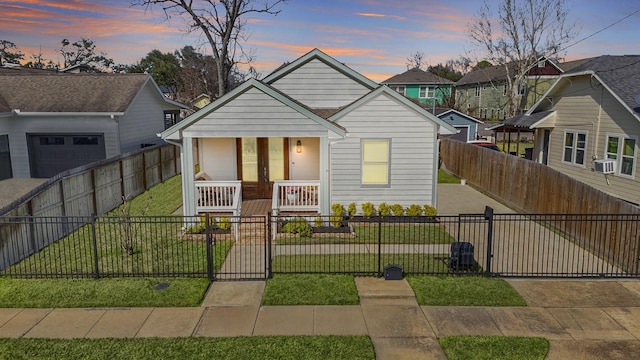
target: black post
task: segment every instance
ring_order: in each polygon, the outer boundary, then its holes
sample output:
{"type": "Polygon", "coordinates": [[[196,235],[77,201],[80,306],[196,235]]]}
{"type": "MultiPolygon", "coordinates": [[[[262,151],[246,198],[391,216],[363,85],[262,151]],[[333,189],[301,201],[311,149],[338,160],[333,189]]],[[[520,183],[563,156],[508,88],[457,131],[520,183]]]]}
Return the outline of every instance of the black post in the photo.
{"type": "Polygon", "coordinates": [[[492,207],[486,206],[484,213],[484,219],[488,222],[487,239],[486,265],[485,270],[485,276],[491,276],[492,249],[493,227],[493,219],[494,211],[492,207]]]}
{"type": "Polygon", "coordinates": [[[208,212],[205,215],[205,222],[206,244],[207,268],[207,275],[209,280],[212,281],[214,280],[214,263],[212,247],[214,246],[210,226],[210,216],[208,212]]]}
{"type": "Polygon", "coordinates": [[[383,276],[382,261],[382,257],[381,236],[381,229],[382,217],[378,215],[377,219],[378,237],[378,275],[379,277],[383,276]]]}
{"type": "Polygon", "coordinates": [[[266,233],[267,241],[267,248],[265,253],[266,258],[265,260],[267,275],[266,273],[266,278],[268,279],[272,278],[272,265],[271,246],[273,234],[272,231],[272,223],[273,219],[271,210],[268,212],[267,235],[266,233]]]}
{"type": "Polygon", "coordinates": [[[97,246],[96,225],[96,215],[94,214],[91,219],[91,224],[92,238],[93,246],[94,268],[94,275],[97,280],[100,277],[99,270],[98,251],[97,246]]]}

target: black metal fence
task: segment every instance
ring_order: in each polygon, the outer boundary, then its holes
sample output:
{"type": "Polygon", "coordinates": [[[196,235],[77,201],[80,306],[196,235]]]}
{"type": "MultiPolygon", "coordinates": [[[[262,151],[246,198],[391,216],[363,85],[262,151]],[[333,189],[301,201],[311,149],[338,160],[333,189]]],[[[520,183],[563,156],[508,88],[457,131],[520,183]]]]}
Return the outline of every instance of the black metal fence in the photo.
{"type": "Polygon", "coordinates": [[[637,277],[639,273],[640,245],[640,215],[496,214],[488,207],[484,214],[464,214],[456,216],[414,217],[339,218],[331,216],[294,215],[242,217],[205,215],[201,217],[0,217],[0,275],[27,277],[206,277],[212,280],[233,280],[264,279],[274,274],[307,273],[345,274],[383,276],[386,269],[402,268],[402,274],[456,274],[513,277],[637,277]]]}

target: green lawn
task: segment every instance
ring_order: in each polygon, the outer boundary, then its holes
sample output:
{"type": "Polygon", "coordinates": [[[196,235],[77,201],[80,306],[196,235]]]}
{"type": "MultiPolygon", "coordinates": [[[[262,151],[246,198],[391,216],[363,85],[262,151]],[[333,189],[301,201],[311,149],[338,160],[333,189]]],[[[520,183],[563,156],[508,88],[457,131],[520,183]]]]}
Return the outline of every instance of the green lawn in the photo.
{"type": "Polygon", "coordinates": [[[262,305],[357,305],[359,302],[359,298],[353,275],[329,275],[293,274],[291,275],[274,275],[272,279],[267,280],[262,300],[262,305]]]}
{"type": "Polygon", "coordinates": [[[544,360],[549,349],[549,340],[537,337],[514,337],[492,336],[453,336],[438,339],[439,342],[448,360],[466,360],[470,359],[477,360],[544,360]]]}
{"type": "Polygon", "coordinates": [[[265,337],[255,336],[253,337],[218,338],[161,338],[113,339],[0,339],[0,359],[103,359],[107,360],[126,359],[150,360],[163,359],[205,359],[228,360],[249,359],[254,360],[267,359],[313,360],[342,359],[346,360],[357,359],[375,359],[373,346],[368,336],[271,336],[265,337]]]}
{"type": "Polygon", "coordinates": [[[206,278],[195,278],[191,279],[183,278],[164,279],[142,278],[124,278],[95,280],[91,279],[24,279],[0,278],[0,308],[27,308],[122,307],[195,307],[200,305],[210,283],[206,278]],[[168,288],[156,291],[155,286],[161,283],[168,284],[168,288]]]}
{"type": "Polygon", "coordinates": [[[417,301],[420,305],[443,306],[527,306],[526,301],[513,289],[509,283],[501,279],[476,276],[408,276],[407,280],[415,292],[417,301]]]}
{"type": "Polygon", "coordinates": [[[274,256],[272,263],[272,272],[277,273],[312,273],[335,274],[341,273],[367,275],[375,275],[382,271],[387,264],[394,264],[402,266],[405,272],[422,273],[443,273],[448,271],[447,265],[441,260],[436,258],[447,255],[427,254],[383,254],[380,260],[376,254],[359,254],[300,255],[282,255],[274,256]]]}

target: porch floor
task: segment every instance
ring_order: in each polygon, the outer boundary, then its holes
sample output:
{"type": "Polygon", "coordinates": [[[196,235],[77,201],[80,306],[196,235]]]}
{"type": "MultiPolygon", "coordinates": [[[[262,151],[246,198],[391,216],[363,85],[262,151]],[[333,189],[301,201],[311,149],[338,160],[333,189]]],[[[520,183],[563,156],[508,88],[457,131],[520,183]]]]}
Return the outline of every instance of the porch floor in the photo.
{"type": "Polygon", "coordinates": [[[241,216],[253,216],[255,215],[266,216],[272,208],[272,199],[255,199],[253,200],[246,200],[242,201],[242,205],[241,216]]]}

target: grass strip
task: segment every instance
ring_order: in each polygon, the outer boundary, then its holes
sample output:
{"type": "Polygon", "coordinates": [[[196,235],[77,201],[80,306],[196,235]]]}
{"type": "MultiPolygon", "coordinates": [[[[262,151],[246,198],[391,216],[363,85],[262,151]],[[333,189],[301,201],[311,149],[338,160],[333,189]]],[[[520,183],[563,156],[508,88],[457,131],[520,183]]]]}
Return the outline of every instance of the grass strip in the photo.
{"type": "Polygon", "coordinates": [[[460,184],[460,179],[454,175],[446,172],[440,169],[438,171],[438,183],[459,184],[460,184]]]}
{"type": "Polygon", "coordinates": [[[480,360],[541,360],[545,358],[549,348],[549,343],[547,339],[536,337],[514,337],[492,336],[454,336],[442,338],[438,340],[448,360],[465,360],[469,359],[480,360]]]}
{"type": "Polygon", "coordinates": [[[198,278],[172,278],[168,279],[138,278],[106,279],[95,280],[91,279],[22,279],[0,278],[0,308],[44,308],[109,307],[192,307],[199,306],[209,286],[209,280],[198,278]],[[155,286],[161,283],[168,284],[165,290],[156,290],[155,286]]]}
{"type": "Polygon", "coordinates": [[[262,337],[215,338],[162,338],[118,339],[0,339],[0,359],[103,359],[107,360],[124,359],[152,360],[161,359],[249,359],[255,360],[264,359],[316,359],[320,360],[333,359],[375,359],[373,346],[368,336],[276,336],[262,337]]]}
{"type": "Polygon", "coordinates": [[[274,275],[272,279],[267,280],[262,300],[262,305],[357,305],[360,301],[355,283],[354,276],[350,275],[301,274],[291,274],[289,275],[274,275]]]}
{"type": "Polygon", "coordinates": [[[354,253],[348,254],[308,255],[283,255],[275,256],[272,261],[272,272],[276,274],[309,273],[315,273],[334,274],[338,273],[357,274],[368,274],[373,275],[381,273],[386,265],[393,264],[402,266],[404,272],[419,273],[446,273],[448,269],[445,263],[437,258],[447,255],[439,254],[384,254],[379,261],[378,255],[366,253],[354,253]]]}
{"type": "Polygon", "coordinates": [[[443,306],[527,306],[526,302],[510,284],[504,280],[496,278],[490,278],[478,276],[408,276],[407,280],[414,291],[417,301],[419,305],[443,306]]]}

